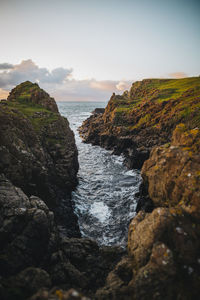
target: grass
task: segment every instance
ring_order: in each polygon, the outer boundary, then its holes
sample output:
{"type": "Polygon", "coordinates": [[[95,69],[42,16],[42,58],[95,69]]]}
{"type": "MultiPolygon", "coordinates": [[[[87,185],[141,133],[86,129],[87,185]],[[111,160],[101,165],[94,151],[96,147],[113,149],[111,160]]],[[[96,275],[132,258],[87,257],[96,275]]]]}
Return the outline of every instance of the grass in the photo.
{"type": "Polygon", "coordinates": [[[22,113],[24,116],[30,120],[33,126],[36,131],[40,131],[42,127],[43,127],[57,120],[59,115],[46,109],[45,108],[30,102],[29,103],[22,101],[8,101],[7,104],[11,111],[15,110],[15,109],[22,113]]]}
{"type": "Polygon", "coordinates": [[[200,127],[200,77],[189,77],[191,78],[175,79],[147,79],[142,81],[138,81],[133,84],[129,92],[120,96],[116,95],[111,101],[115,102],[115,107],[113,112],[116,116],[117,124],[122,126],[130,125],[130,128],[138,128],[145,125],[150,126],[159,127],[159,121],[173,123],[181,121],[188,124],[188,128],[200,127]],[[134,119],[137,119],[137,123],[135,123],[134,119]]]}

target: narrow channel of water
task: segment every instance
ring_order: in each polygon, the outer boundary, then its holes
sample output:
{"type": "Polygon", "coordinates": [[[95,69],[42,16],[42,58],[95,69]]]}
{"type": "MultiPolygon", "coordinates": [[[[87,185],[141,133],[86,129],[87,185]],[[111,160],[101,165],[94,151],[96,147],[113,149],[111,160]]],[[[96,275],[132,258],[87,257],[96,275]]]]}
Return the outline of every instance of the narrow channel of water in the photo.
{"type": "Polygon", "coordinates": [[[98,146],[94,146],[83,143],[77,131],[77,129],[96,107],[105,107],[106,103],[98,102],[58,102],[59,112],[69,120],[71,129],[74,131],[79,154],[79,163],[80,167],[78,175],[79,180],[79,184],[76,189],[72,194],[72,198],[75,206],[75,212],[78,216],[79,224],[82,236],[91,238],[95,240],[101,245],[118,245],[125,246],[127,239],[128,225],[131,219],[135,214],[136,201],[133,196],[138,190],[141,181],[140,172],[136,170],[128,170],[123,164],[123,157],[114,155],[98,146]]]}

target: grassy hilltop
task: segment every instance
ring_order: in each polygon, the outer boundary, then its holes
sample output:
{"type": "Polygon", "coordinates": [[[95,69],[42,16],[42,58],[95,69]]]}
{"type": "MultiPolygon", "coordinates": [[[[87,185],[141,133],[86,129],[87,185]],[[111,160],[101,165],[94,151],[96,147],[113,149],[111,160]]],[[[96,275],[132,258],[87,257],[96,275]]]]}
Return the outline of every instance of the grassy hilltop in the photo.
{"type": "Polygon", "coordinates": [[[107,114],[112,106],[112,114],[115,126],[123,126],[132,131],[145,127],[153,127],[160,128],[166,125],[170,126],[178,122],[185,122],[191,129],[195,126],[200,126],[200,77],[190,77],[192,78],[176,79],[146,79],[142,81],[138,81],[133,84],[129,92],[127,91],[121,96],[113,96],[110,101],[106,110],[107,114]]]}

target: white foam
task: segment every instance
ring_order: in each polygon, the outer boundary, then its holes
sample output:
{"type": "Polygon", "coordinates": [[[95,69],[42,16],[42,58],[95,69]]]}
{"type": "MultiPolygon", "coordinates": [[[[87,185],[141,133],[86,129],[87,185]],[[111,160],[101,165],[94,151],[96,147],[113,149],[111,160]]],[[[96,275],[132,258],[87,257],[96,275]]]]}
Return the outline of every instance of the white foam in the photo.
{"type": "Polygon", "coordinates": [[[92,204],[90,208],[90,213],[100,220],[100,222],[105,222],[105,221],[108,217],[109,219],[110,213],[108,206],[106,205],[102,202],[96,202],[92,204]]]}

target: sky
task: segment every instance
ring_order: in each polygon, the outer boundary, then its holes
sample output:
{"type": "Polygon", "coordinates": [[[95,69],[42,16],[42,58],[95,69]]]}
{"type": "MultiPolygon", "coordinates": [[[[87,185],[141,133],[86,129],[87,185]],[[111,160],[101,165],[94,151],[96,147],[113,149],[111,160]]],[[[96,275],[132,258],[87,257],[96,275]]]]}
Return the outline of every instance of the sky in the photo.
{"type": "Polygon", "coordinates": [[[178,78],[190,76],[199,76],[200,72],[200,0],[33,0],[0,0],[0,34],[1,38],[0,61],[0,98],[6,97],[9,90],[22,81],[29,80],[36,82],[57,100],[74,101],[108,101],[113,92],[120,93],[130,88],[132,82],[146,78],[178,78]]]}

